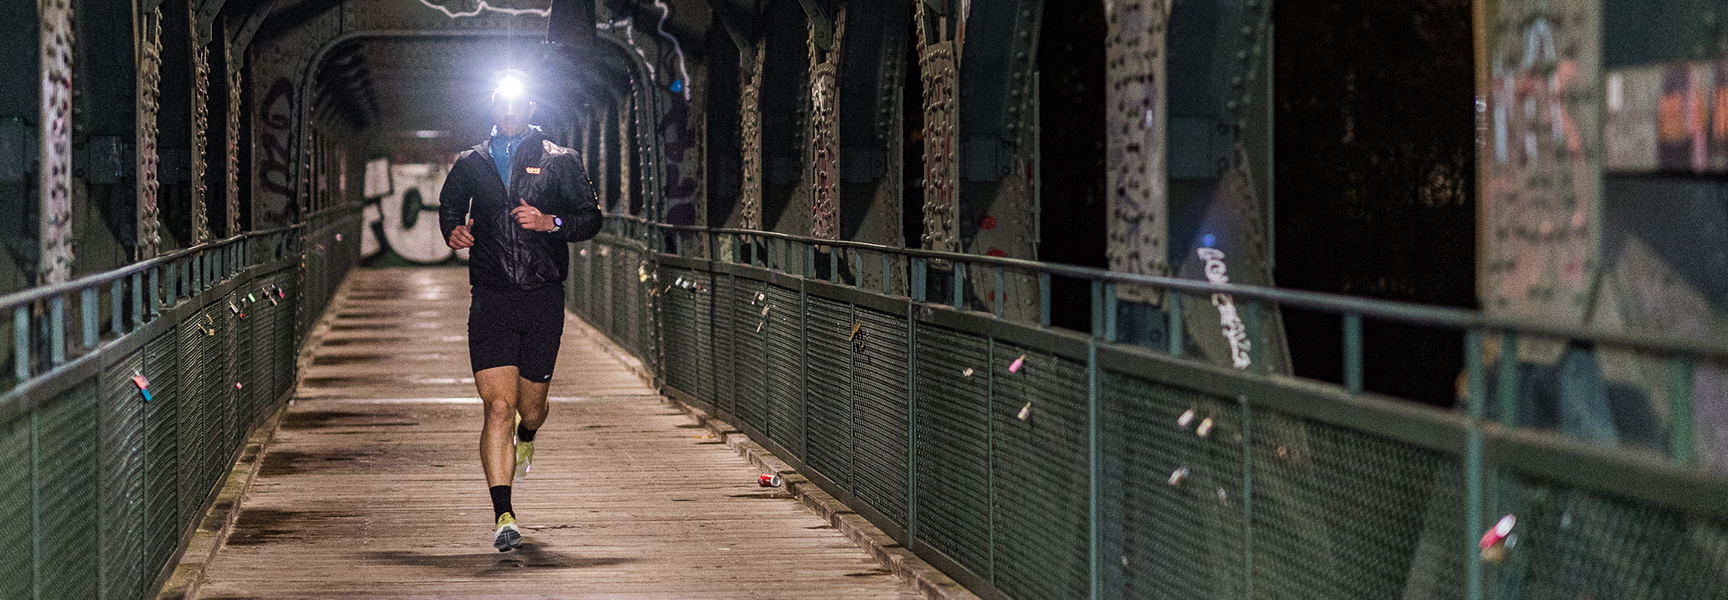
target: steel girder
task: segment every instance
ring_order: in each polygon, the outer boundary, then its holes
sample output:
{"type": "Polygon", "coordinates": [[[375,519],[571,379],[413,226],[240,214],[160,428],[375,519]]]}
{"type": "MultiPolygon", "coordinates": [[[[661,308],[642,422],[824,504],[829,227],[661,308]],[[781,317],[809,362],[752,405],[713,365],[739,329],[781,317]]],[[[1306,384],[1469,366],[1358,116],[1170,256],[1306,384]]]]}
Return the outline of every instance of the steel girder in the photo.
{"type": "Polygon", "coordinates": [[[41,97],[40,198],[40,265],[37,272],[39,284],[61,283],[70,279],[73,261],[72,194],[73,162],[72,138],[73,37],[73,14],[70,0],[38,0],[40,20],[41,97]]]}
{"type": "Polygon", "coordinates": [[[157,121],[160,108],[162,51],[161,32],[162,12],[158,6],[138,12],[138,40],[136,158],[137,177],[136,182],[138,199],[136,221],[138,230],[135,259],[143,260],[156,257],[160,245],[158,195],[160,188],[158,169],[160,160],[158,142],[160,136],[157,121]]]}
{"type": "MultiPolygon", "coordinates": [[[[1171,6],[1170,0],[1130,0],[1112,5],[1107,16],[1107,109],[1111,112],[1107,128],[1107,189],[1111,195],[1111,209],[1106,211],[1108,234],[1107,260],[1110,270],[1147,275],[1169,275],[1166,143],[1168,131],[1167,96],[1163,89],[1168,85],[1165,49],[1171,6]]],[[[1155,289],[1126,286],[1119,288],[1121,298],[1161,305],[1162,295],[1155,289]]]]}
{"type": "MultiPolygon", "coordinates": [[[[897,246],[904,246],[902,169],[898,168],[903,156],[902,99],[908,26],[912,13],[910,4],[891,0],[852,0],[847,7],[846,33],[839,66],[839,99],[838,142],[839,191],[837,205],[839,224],[838,238],[897,246]]],[[[866,269],[854,275],[866,289],[881,289],[879,269],[866,269]]],[[[905,290],[903,277],[893,282],[896,289],[905,290]]],[[[851,266],[855,261],[841,260],[851,266]]]]}

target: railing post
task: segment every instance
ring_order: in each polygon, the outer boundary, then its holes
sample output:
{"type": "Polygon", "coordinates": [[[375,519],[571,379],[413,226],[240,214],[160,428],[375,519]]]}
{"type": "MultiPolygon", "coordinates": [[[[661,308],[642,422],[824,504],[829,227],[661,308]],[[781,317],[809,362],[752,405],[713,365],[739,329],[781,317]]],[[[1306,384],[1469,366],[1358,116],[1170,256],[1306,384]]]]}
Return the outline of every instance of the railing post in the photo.
{"type": "Polygon", "coordinates": [[[50,349],[51,365],[58,366],[66,362],[65,349],[65,332],[66,325],[65,321],[66,299],[63,294],[56,294],[50,300],[51,319],[50,324],[51,345],[50,349]]]}
{"type": "Polygon", "coordinates": [[[1039,322],[1042,327],[1050,327],[1051,321],[1051,275],[1047,272],[1041,270],[1038,274],[1039,297],[1040,313],[1039,322]]]}
{"type": "Polygon", "coordinates": [[[110,283],[111,327],[115,336],[119,336],[125,333],[123,326],[124,291],[126,278],[122,277],[114,279],[110,283]]]}
{"type": "MultiPolygon", "coordinates": [[[[918,538],[918,452],[917,351],[916,302],[923,302],[921,297],[915,297],[914,301],[908,303],[907,318],[908,361],[907,376],[908,404],[907,421],[908,425],[907,436],[908,462],[907,466],[908,488],[908,510],[906,544],[907,550],[916,551],[918,538]]],[[[912,286],[918,296],[922,295],[922,281],[919,277],[912,286]]],[[[923,271],[922,258],[912,258],[914,270],[923,271]]]]}
{"type": "Polygon", "coordinates": [[[1002,318],[1004,314],[1004,273],[1002,267],[994,267],[993,297],[993,313],[998,318],[1002,318]]]}
{"type": "Polygon", "coordinates": [[[1115,343],[1117,339],[1118,303],[1116,291],[1116,282],[1105,282],[1103,286],[1104,322],[1104,341],[1111,343],[1115,343]]]}
{"type": "Polygon", "coordinates": [[[952,298],[952,306],[957,310],[964,310],[964,290],[966,278],[965,272],[966,268],[965,262],[954,261],[953,266],[952,285],[953,283],[952,298]]]}
{"type": "Polygon", "coordinates": [[[1695,452],[1693,403],[1694,381],[1694,364],[1690,355],[1682,353],[1672,357],[1669,395],[1670,433],[1670,450],[1674,466],[1681,468],[1689,468],[1693,465],[1695,452]]]}
{"type": "Polygon", "coordinates": [[[1248,298],[1242,316],[1249,339],[1250,372],[1261,374],[1269,372],[1265,359],[1268,335],[1262,317],[1261,300],[1256,298],[1248,298]]]}
{"type": "Polygon", "coordinates": [[[1254,598],[1255,594],[1253,521],[1253,446],[1252,407],[1246,395],[1238,395],[1238,401],[1241,414],[1243,487],[1242,491],[1243,525],[1244,598],[1254,598]]]}
{"type": "Polygon", "coordinates": [[[1185,342],[1184,303],[1185,296],[1181,290],[1169,290],[1166,295],[1167,315],[1167,352],[1174,357],[1179,357],[1183,355],[1185,342]]]}
{"type": "Polygon", "coordinates": [[[1345,387],[1350,394],[1361,394],[1364,388],[1363,373],[1363,364],[1362,325],[1361,314],[1356,311],[1347,311],[1344,315],[1343,323],[1344,345],[1344,373],[1345,387]]]}
{"type": "MultiPolygon", "coordinates": [[[[155,319],[159,313],[160,299],[160,287],[162,279],[161,267],[158,265],[150,268],[149,273],[149,282],[146,290],[147,294],[148,314],[151,320],[155,319]]],[[[168,279],[172,281],[172,266],[170,263],[169,268],[168,279]]]]}
{"type": "Polygon", "coordinates": [[[1503,331],[1501,335],[1501,348],[1497,371],[1498,383],[1497,387],[1498,405],[1498,420],[1503,426],[1512,427],[1517,425],[1517,396],[1520,383],[1518,339],[1512,331],[1503,331]]]}
{"type": "Polygon", "coordinates": [[[815,278],[815,253],[816,249],[813,244],[799,243],[804,249],[801,272],[802,271],[806,279],[811,279],[815,278]]]}
{"type": "Polygon", "coordinates": [[[30,362],[31,357],[29,340],[31,332],[30,325],[29,309],[28,305],[21,305],[14,308],[14,328],[13,332],[14,344],[14,350],[15,376],[20,386],[30,378],[30,362]]]}
{"type": "MultiPolygon", "coordinates": [[[[162,306],[167,307],[172,306],[177,303],[177,291],[179,279],[181,275],[178,271],[179,260],[168,261],[166,275],[161,289],[162,301],[162,306]]],[[[153,309],[153,315],[157,314],[157,311],[153,309]]]]}
{"type": "Polygon", "coordinates": [[[144,274],[140,272],[132,275],[132,289],[133,323],[134,329],[143,324],[146,320],[144,310],[143,290],[144,274]]]}
{"type": "Polygon", "coordinates": [[[1087,400],[1088,481],[1089,599],[1098,600],[1105,596],[1103,587],[1105,550],[1102,535],[1101,502],[1103,473],[1100,450],[1102,429],[1099,371],[1097,357],[1097,339],[1087,342],[1088,395],[1087,400]]]}
{"type": "Polygon", "coordinates": [[[1477,544],[1478,530],[1482,522],[1484,477],[1482,427],[1483,406],[1486,401],[1486,389],[1481,362],[1481,332],[1472,328],[1466,335],[1465,345],[1468,394],[1468,413],[1465,454],[1466,483],[1465,520],[1463,535],[1467,569],[1466,600],[1482,600],[1484,592],[1483,568],[1477,544]]]}
{"type": "Polygon", "coordinates": [[[99,343],[99,295],[97,287],[88,287],[80,290],[81,333],[82,346],[88,350],[93,350],[99,343]]]}
{"type": "Polygon", "coordinates": [[[910,258],[911,279],[909,286],[913,299],[919,302],[927,302],[927,259],[920,257],[910,258]]]}
{"type": "Polygon", "coordinates": [[[884,252],[880,254],[881,268],[881,278],[882,294],[889,295],[893,292],[891,283],[892,277],[892,256],[888,253],[884,252]]]}
{"type": "Polygon", "coordinates": [[[839,270],[838,256],[840,249],[835,246],[830,246],[828,254],[830,271],[829,282],[838,285],[841,281],[839,270]]]}
{"type": "Polygon", "coordinates": [[[1103,280],[1092,280],[1091,285],[1090,303],[1091,333],[1093,337],[1102,337],[1104,333],[1103,312],[1103,280]]]}

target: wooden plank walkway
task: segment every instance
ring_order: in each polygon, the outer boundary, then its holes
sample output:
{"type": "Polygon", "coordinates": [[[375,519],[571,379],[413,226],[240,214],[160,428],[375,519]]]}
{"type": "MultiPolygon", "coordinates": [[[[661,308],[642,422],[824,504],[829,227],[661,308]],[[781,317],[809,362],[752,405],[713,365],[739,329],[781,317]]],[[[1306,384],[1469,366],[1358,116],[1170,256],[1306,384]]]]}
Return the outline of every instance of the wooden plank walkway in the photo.
{"type": "Polygon", "coordinates": [[[492,514],[477,455],[481,408],[471,380],[465,339],[469,294],[466,269],[359,270],[334,306],[335,316],[241,506],[232,535],[210,563],[198,592],[200,598],[892,598],[910,600],[919,596],[827,523],[780,491],[756,485],[757,470],[642,383],[608,348],[601,334],[570,317],[552,385],[551,417],[539,435],[534,474],[514,489],[514,503],[524,528],[525,546],[502,555],[490,547],[492,514]]]}

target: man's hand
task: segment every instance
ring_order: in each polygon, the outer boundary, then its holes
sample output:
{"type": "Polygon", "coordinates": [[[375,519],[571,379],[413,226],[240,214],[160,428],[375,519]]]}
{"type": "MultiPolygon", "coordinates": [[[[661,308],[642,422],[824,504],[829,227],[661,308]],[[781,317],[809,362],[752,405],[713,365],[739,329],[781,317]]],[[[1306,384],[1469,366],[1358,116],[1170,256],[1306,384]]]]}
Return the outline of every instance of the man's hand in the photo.
{"type": "Polygon", "coordinates": [[[447,242],[448,246],[453,249],[465,249],[474,246],[474,239],[470,229],[474,220],[470,217],[465,225],[460,225],[454,228],[447,242]]]}
{"type": "Polygon", "coordinates": [[[552,215],[545,215],[527,203],[524,198],[519,198],[520,205],[512,209],[512,214],[522,228],[542,232],[550,231],[555,227],[552,215]]]}

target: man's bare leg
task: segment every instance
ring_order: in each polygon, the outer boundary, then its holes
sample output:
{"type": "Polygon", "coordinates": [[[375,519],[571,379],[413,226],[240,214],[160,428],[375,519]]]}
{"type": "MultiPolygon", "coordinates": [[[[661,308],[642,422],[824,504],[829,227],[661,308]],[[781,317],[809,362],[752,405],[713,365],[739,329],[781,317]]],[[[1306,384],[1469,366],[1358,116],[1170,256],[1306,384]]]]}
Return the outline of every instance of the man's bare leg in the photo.
{"type": "Polygon", "coordinates": [[[517,404],[517,410],[522,416],[522,427],[531,430],[538,430],[543,424],[549,414],[549,382],[535,382],[518,377],[517,404]]]}
{"type": "MultiPolygon", "coordinates": [[[[480,444],[481,459],[488,486],[511,486],[515,460],[513,444],[515,414],[518,410],[520,379],[517,366],[504,366],[481,370],[475,373],[475,381],[484,406],[484,420],[480,444]]],[[[538,418],[543,421],[545,416],[545,399],[543,394],[538,403],[538,418]]]]}

